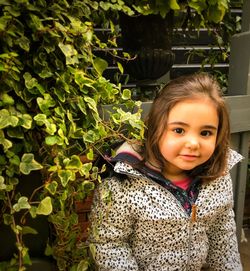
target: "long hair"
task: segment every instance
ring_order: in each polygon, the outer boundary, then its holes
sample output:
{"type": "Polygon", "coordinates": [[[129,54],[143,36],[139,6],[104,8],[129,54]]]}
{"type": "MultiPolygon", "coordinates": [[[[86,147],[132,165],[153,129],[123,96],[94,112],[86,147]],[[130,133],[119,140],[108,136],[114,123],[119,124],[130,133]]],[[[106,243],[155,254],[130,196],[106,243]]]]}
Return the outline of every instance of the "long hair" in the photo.
{"type": "Polygon", "coordinates": [[[159,142],[164,132],[167,123],[169,112],[177,103],[187,99],[190,99],[200,97],[209,98],[215,106],[218,114],[219,121],[218,130],[215,149],[214,152],[208,161],[187,172],[190,177],[199,177],[205,181],[211,181],[224,174],[226,164],[230,138],[230,131],[229,116],[225,102],[222,96],[221,90],[217,81],[213,77],[206,73],[199,73],[191,75],[182,76],[169,82],[167,85],[162,88],[153,102],[151,109],[145,122],[147,128],[145,134],[144,155],[144,161],[148,161],[151,159],[157,163],[161,170],[163,170],[165,160],[160,151],[159,146],[159,142]]]}

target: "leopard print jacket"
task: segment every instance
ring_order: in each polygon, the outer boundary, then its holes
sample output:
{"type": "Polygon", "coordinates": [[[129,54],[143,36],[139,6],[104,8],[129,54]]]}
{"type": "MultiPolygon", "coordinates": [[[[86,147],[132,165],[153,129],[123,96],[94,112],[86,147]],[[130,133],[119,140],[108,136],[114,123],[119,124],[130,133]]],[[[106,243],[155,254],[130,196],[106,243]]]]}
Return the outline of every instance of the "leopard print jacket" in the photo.
{"type": "Polygon", "coordinates": [[[209,270],[228,271],[242,271],[236,236],[236,228],[234,219],[232,183],[229,172],[232,167],[242,159],[241,155],[231,149],[228,161],[228,173],[212,182],[201,185],[199,193],[195,203],[195,218],[187,214],[177,199],[168,190],[123,162],[117,162],[114,170],[127,176],[123,181],[116,177],[107,178],[96,190],[90,218],[91,224],[89,238],[97,270],[104,271],[187,271],[200,271],[204,265],[209,266],[209,270]]]}

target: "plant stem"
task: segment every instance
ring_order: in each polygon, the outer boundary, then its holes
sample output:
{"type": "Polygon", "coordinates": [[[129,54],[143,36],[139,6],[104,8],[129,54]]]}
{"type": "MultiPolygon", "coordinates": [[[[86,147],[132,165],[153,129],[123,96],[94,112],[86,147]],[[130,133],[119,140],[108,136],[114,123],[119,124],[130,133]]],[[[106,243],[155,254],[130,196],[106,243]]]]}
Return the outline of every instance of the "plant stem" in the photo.
{"type": "Polygon", "coordinates": [[[11,211],[11,216],[12,220],[13,230],[15,234],[17,243],[19,245],[18,252],[18,259],[19,265],[18,263],[19,269],[23,267],[22,250],[19,248],[23,247],[22,241],[20,233],[17,233],[16,228],[16,224],[13,213],[14,212],[11,201],[9,195],[9,193],[5,193],[7,194],[7,197],[8,205],[11,211]]]}

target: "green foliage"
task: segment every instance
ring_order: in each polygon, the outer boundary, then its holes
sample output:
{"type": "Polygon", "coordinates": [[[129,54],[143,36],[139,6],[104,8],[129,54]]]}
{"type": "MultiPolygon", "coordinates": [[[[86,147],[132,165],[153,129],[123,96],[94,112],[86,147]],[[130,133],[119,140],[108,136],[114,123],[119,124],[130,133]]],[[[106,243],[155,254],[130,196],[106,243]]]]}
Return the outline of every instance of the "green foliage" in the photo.
{"type": "Polygon", "coordinates": [[[103,77],[103,73],[107,67],[107,62],[93,54],[95,48],[106,48],[111,43],[115,45],[113,36],[101,41],[94,31],[94,27],[108,23],[105,3],[94,1],[70,1],[62,0],[48,1],[16,0],[10,1],[0,1],[0,78],[1,82],[0,101],[0,210],[6,224],[12,229],[16,237],[17,253],[9,263],[1,263],[1,268],[8,270],[25,270],[25,266],[30,265],[29,251],[23,240],[24,234],[35,234],[36,230],[28,226],[26,216],[34,218],[45,214],[53,227],[54,239],[49,240],[45,255],[51,255],[56,259],[59,270],[88,270],[90,264],[87,252],[87,245],[81,243],[80,238],[81,233],[78,224],[78,218],[73,205],[75,200],[83,200],[94,188],[105,168],[96,164],[99,156],[115,142],[122,139],[131,140],[140,139],[143,135],[143,125],[140,115],[140,110],[134,114],[126,112],[139,105],[130,100],[130,90],[121,90],[121,86],[113,84],[103,77]],[[17,189],[22,183],[22,176],[38,170],[42,172],[41,185],[35,189],[31,195],[24,195],[17,189]],[[113,115],[104,120],[99,105],[125,103],[125,111],[119,108],[110,110],[113,115]],[[84,156],[87,162],[80,158],[84,156]]]}
{"type": "MultiPolygon", "coordinates": [[[[217,24],[222,21],[225,14],[227,13],[229,5],[229,0],[218,0],[214,1],[196,0],[185,1],[181,0],[168,0],[170,1],[162,0],[125,0],[126,5],[132,8],[132,11],[145,15],[154,14],[160,14],[164,18],[168,16],[171,11],[177,15],[182,14],[183,18],[183,23],[187,23],[189,27],[193,27],[198,28],[208,26],[212,24],[217,24]]],[[[116,2],[115,0],[110,2],[116,2]]]]}
{"type": "MultiPolygon", "coordinates": [[[[225,94],[228,88],[228,74],[222,72],[216,69],[215,65],[219,63],[229,63],[231,37],[241,31],[241,17],[232,13],[232,9],[242,9],[243,1],[239,0],[237,1],[230,1],[229,4],[230,9],[226,12],[222,22],[218,24],[212,24],[208,30],[210,36],[213,40],[213,44],[210,44],[211,48],[209,51],[205,50],[197,50],[193,49],[188,52],[188,61],[197,56],[203,59],[201,63],[202,67],[201,70],[206,70],[206,66],[211,66],[212,70],[211,73],[216,77],[222,88],[225,94]],[[213,47],[217,47],[218,49],[214,51],[213,47]]],[[[193,34],[193,40],[199,39],[199,34],[192,32],[192,34],[186,33],[191,39],[193,34]]]]}
{"type": "MultiPolygon", "coordinates": [[[[228,0],[212,1],[194,0],[190,1],[164,0],[151,1],[123,0],[100,1],[84,0],[36,0],[0,0],[0,172],[0,213],[4,224],[11,228],[16,238],[17,252],[10,261],[0,263],[0,270],[22,271],[31,263],[28,249],[23,238],[27,234],[36,234],[36,230],[29,226],[27,217],[35,218],[41,215],[46,215],[53,228],[53,239],[48,241],[45,255],[51,255],[56,259],[58,268],[63,271],[90,270],[91,264],[88,254],[88,246],[80,240],[80,229],[78,225],[78,216],[75,211],[74,202],[85,199],[94,188],[96,183],[101,181],[100,175],[105,171],[105,167],[98,164],[98,159],[114,142],[122,140],[141,140],[144,128],[141,118],[140,103],[131,101],[131,91],[127,89],[122,90],[120,84],[113,84],[102,75],[109,64],[94,53],[97,48],[104,49],[110,46],[116,47],[117,27],[112,21],[121,10],[131,16],[138,13],[145,14],[159,14],[164,17],[171,11],[184,14],[182,25],[188,21],[191,27],[201,27],[221,21],[228,7],[228,0]],[[35,188],[31,195],[24,195],[18,189],[22,184],[22,176],[29,175],[34,171],[42,172],[41,186],[35,188]],[[111,34],[106,39],[100,38],[93,29],[101,26],[111,28],[111,34]],[[112,106],[106,109],[100,105],[117,104],[124,103],[123,109],[119,106],[112,106]]],[[[118,61],[118,68],[122,74],[124,69],[118,61]]]]}

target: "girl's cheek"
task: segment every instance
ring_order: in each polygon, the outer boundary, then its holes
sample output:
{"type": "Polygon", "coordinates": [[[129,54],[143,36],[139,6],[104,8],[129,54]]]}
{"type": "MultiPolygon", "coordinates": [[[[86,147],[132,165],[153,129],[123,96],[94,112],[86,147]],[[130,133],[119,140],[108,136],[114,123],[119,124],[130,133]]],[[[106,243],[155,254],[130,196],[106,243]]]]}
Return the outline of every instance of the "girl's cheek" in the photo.
{"type": "Polygon", "coordinates": [[[168,139],[166,143],[168,144],[166,145],[173,146],[175,145],[178,144],[178,141],[175,139],[176,140],[172,139],[169,139],[169,141],[168,139]]]}
{"type": "Polygon", "coordinates": [[[168,148],[175,147],[178,143],[176,139],[166,138],[165,138],[163,142],[163,146],[167,146],[168,148]]]}
{"type": "Polygon", "coordinates": [[[207,146],[212,149],[215,149],[216,145],[216,141],[214,140],[210,140],[212,141],[208,143],[207,146]]]}

